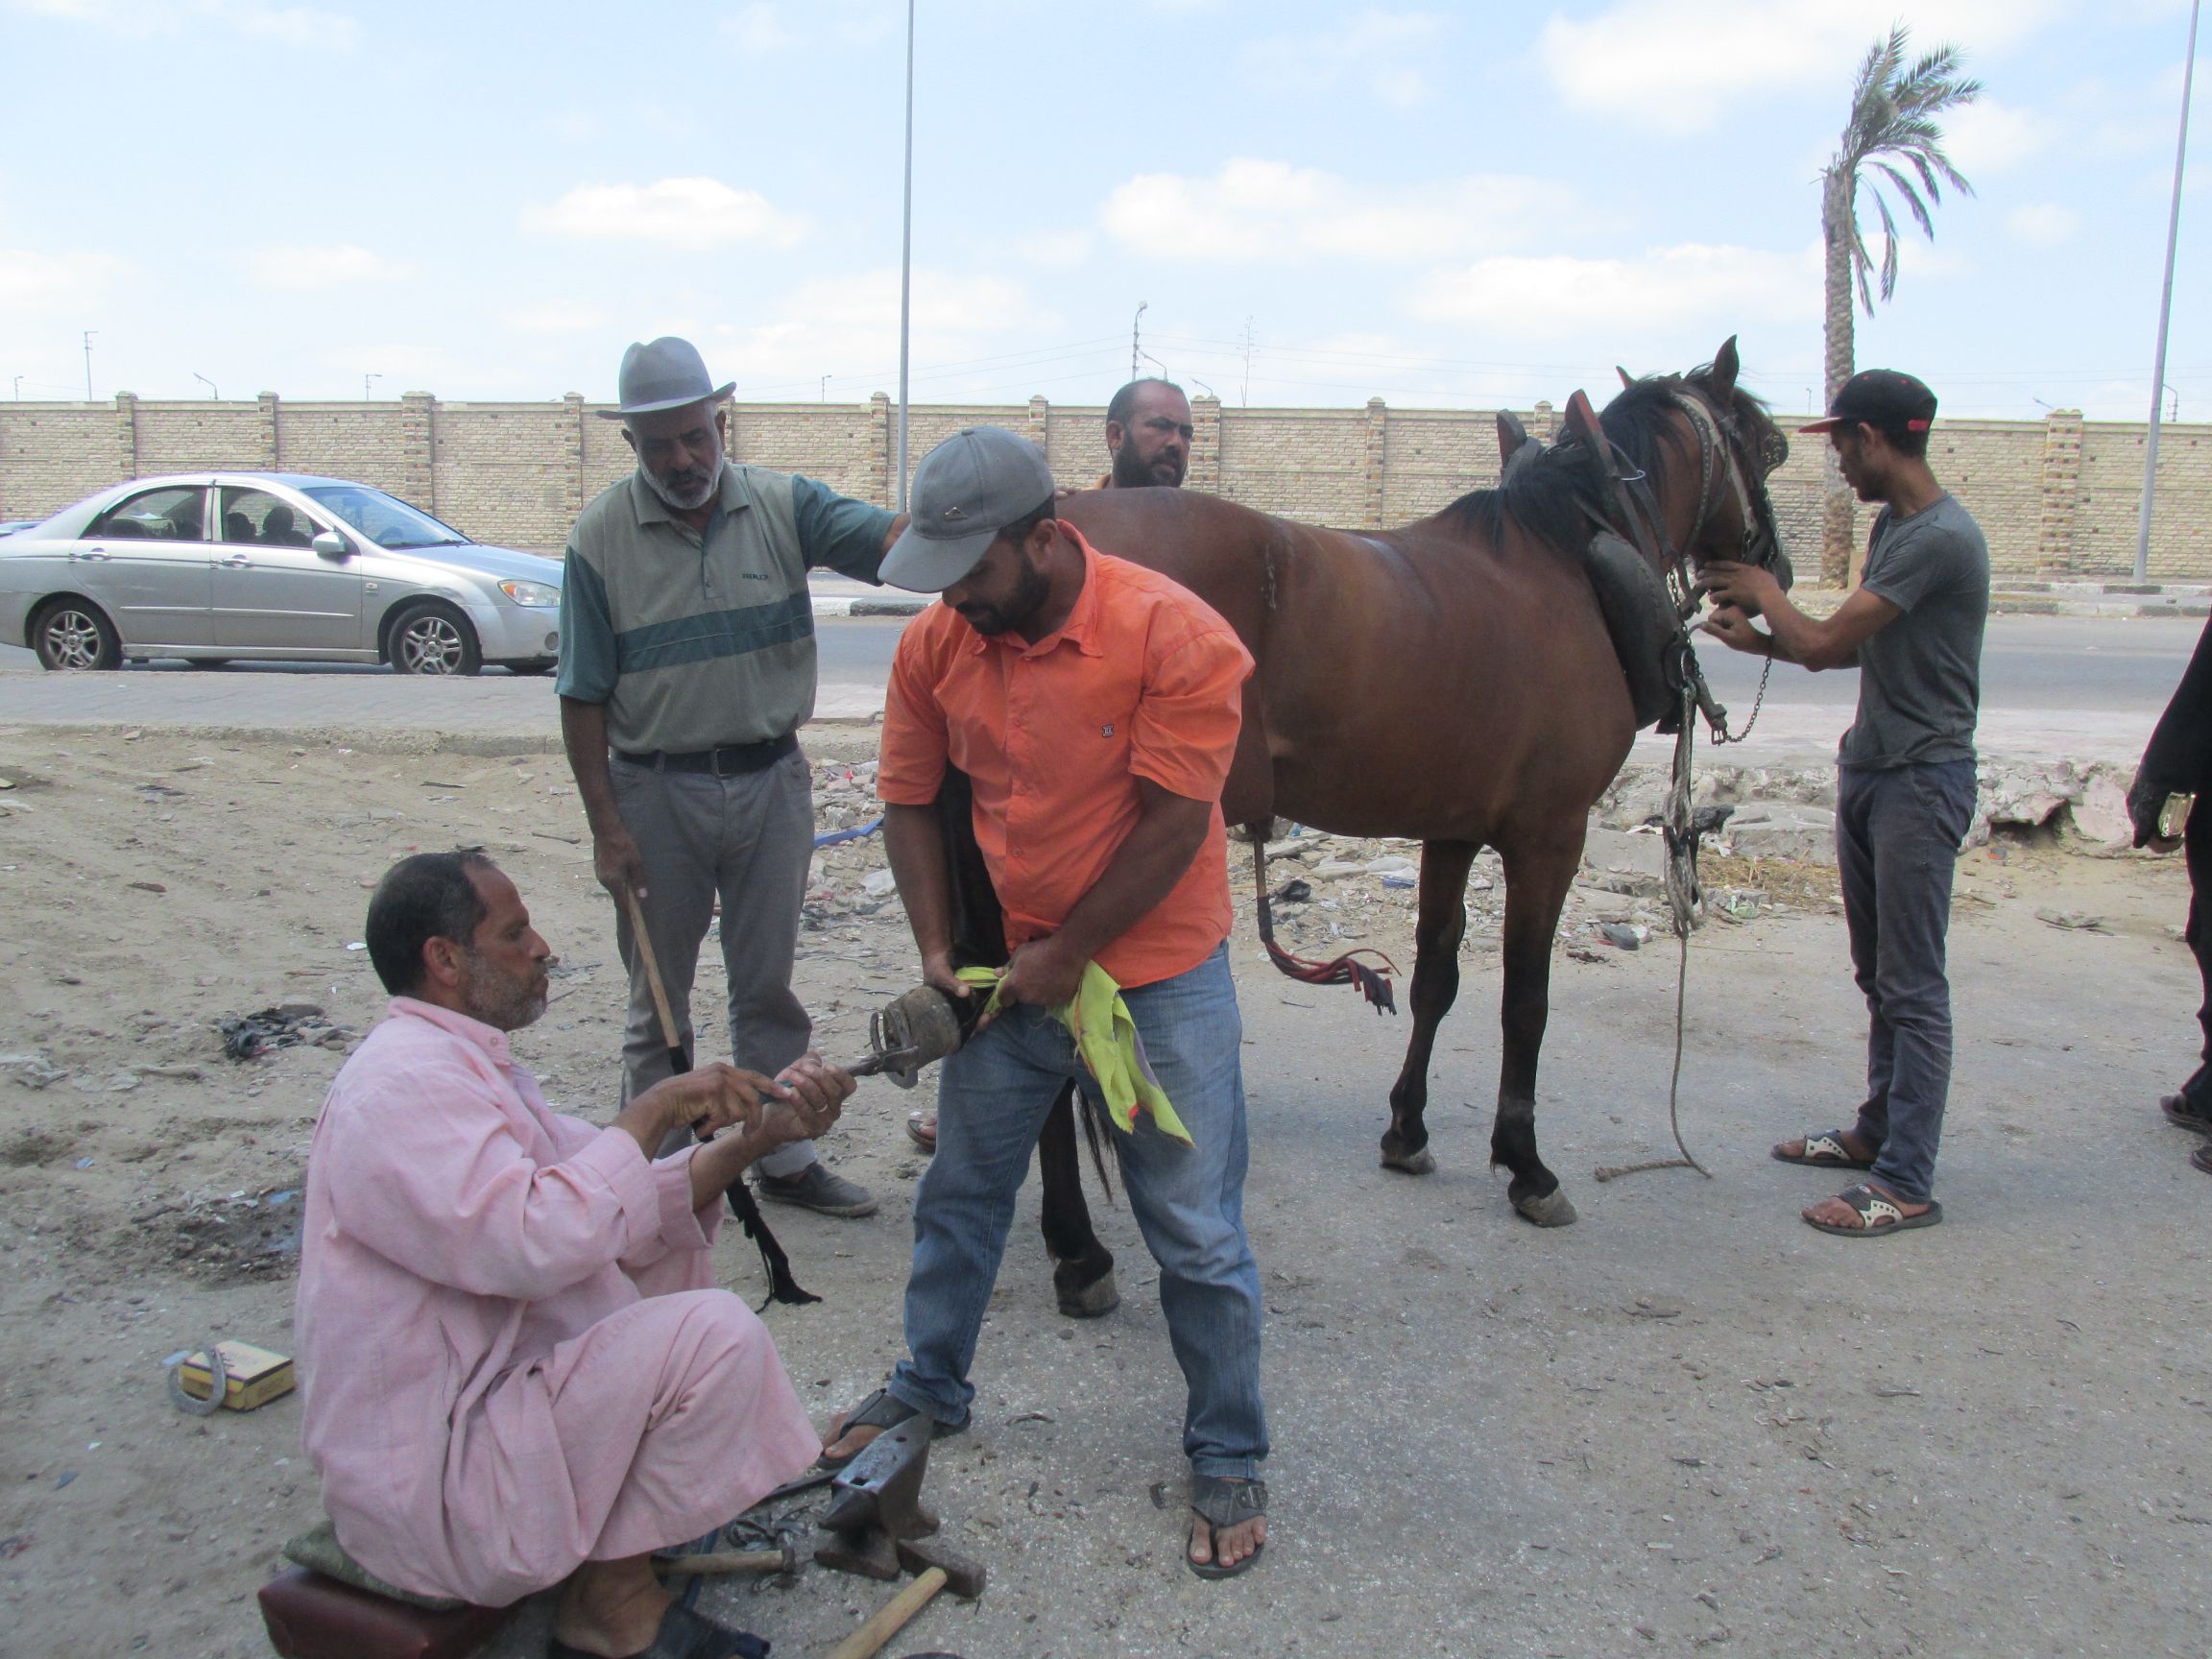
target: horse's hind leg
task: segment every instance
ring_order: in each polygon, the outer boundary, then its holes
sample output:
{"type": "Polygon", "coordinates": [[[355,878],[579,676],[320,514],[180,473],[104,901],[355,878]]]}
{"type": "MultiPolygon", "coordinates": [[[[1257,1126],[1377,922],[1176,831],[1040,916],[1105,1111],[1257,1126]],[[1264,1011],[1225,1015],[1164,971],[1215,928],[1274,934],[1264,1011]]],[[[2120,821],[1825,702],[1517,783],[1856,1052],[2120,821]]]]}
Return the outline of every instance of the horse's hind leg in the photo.
{"type": "Polygon", "coordinates": [[[1039,1140],[1039,1164],[1042,1192],[1042,1233],[1054,1264],[1054,1283],[1059,1310],[1071,1318],[1098,1317],[1113,1310],[1119,1301],[1112,1255],[1095,1237],[1081,1182],[1081,1166],[1074,1114],[1076,1085],[1068,1083],[1049,1113],[1039,1140]]]}
{"type": "Polygon", "coordinates": [[[1382,1142],[1382,1166],[1415,1175],[1431,1172],[1436,1167],[1424,1121],[1428,1071],[1437,1029],[1455,999],[1459,982],[1458,951],[1466,927],[1464,895],[1471,865],[1481,845],[1476,842],[1431,841],[1424,844],[1421,861],[1415,963],[1408,998],[1414,1024],[1403,1069],[1390,1094],[1391,1122],[1382,1142]]]}
{"type": "Polygon", "coordinates": [[[1540,1226],[1567,1225],[1576,1218],[1574,1207],[1538,1155],[1534,1124],[1535,1086],[1539,1056],[1548,1020],[1549,974],[1559,915],[1580,857],[1580,836],[1505,856],[1506,897],[1503,943],[1503,990],[1502,1001],[1503,1049],[1500,1093],[1492,1139],[1492,1163],[1512,1172],[1507,1195],[1517,1213],[1540,1226]]]}

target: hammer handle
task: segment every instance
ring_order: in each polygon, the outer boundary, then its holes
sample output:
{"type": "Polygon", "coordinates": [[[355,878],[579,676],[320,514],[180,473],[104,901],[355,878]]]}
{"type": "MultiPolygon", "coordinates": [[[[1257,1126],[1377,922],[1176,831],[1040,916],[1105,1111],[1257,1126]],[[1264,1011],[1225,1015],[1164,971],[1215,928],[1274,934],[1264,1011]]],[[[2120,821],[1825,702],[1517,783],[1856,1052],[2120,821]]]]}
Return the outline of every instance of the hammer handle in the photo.
{"type": "Polygon", "coordinates": [[[756,1573],[779,1573],[792,1570],[796,1564],[794,1556],[784,1551],[755,1551],[702,1553],[670,1558],[660,1563],[669,1575],[698,1576],[756,1573]]]}
{"type": "Polygon", "coordinates": [[[932,1566],[889,1600],[864,1624],[832,1651],[829,1659],[872,1659],[886,1642],[918,1614],[948,1581],[944,1570],[932,1566]]]}

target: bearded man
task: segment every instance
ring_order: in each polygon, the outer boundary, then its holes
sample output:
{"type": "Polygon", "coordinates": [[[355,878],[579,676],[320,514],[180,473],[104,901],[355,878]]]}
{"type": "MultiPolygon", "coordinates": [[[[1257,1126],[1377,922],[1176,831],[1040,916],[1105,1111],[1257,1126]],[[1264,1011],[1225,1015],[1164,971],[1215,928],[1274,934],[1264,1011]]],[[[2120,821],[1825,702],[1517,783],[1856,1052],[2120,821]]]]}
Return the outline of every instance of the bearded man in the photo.
{"type": "Polygon", "coordinates": [[[1194,428],[1190,404],[1181,389],[1169,381],[1156,377],[1134,380],[1117,391],[1109,404],[1104,429],[1112,469],[1100,480],[1100,488],[1182,487],[1187,477],[1194,428]]]}
{"type": "MultiPolygon", "coordinates": [[[[626,1098],[669,1075],[669,1043],[691,1051],[690,998],[700,949],[719,899],[730,1048],[737,1065],[771,1074],[807,1049],[811,1022],[790,986],[813,832],[810,774],[795,733],[814,709],[816,656],[806,569],[820,565],[870,583],[904,520],[806,478],[728,462],[726,400],[733,384],[715,386],[695,348],[670,336],[628,348],[620,370],[618,418],[638,468],[584,508],[566,548],[558,681],[565,749],[592,831],[596,876],[615,899],[618,950],[631,980],[623,1060],[626,1098]],[[679,1030],[663,1036],[631,919],[634,894],[679,1030]]],[[[804,1141],[763,1158],[757,1182],[761,1196],[846,1218],[872,1214],[878,1200],[856,1183],[828,1171],[804,1141]]]]}
{"type": "Polygon", "coordinates": [[[756,1158],[830,1128],[854,1085],[846,1072],[801,1056],[776,1079],[717,1063],[637,1093],[606,1129],[556,1114],[509,1048],[509,1035],[542,1015],[552,956],[512,882],[478,850],[406,857],[384,876],[370,903],[365,939],[391,1010],[336,1076],[316,1125],[308,1164],[296,1321],[303,1407],[301,1433],[340,1543],[367,1571],[404,1590],[499,1607],[559,1583],[554,1655],[694,1654],[709,1659],[762,1651],[752,1639],[679,1607],[651,1574],[650,1553],[713,1530],[805,1467],[819,1445],[763,1326],[734,1295],[712,1287],[711,1252],[723,1192],[756,1158]],[[714,1137],[657,1162],[652,1155],[672,1131],[714,1137]]]}

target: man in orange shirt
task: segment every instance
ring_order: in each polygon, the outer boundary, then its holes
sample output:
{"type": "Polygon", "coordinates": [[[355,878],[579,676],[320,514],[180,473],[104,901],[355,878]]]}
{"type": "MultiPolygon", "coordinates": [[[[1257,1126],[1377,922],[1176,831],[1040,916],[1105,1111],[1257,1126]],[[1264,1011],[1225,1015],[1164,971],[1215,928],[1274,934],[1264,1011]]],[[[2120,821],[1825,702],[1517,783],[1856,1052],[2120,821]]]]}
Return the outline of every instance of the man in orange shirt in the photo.
{"type": "Polygon", "coordinates": [[[892,665],[878,775],[887,849],[929,983],[956,997],[945,846],[933,806],[949,764],[972,780],[974,830],[1002,909],[1011,958],[999,988],[1001,1011],[944,1064],[939,1083],[937,1156],[915,1194],[915,1250],[903,1312],[908,1353],[883,1388],[844,1419],[825,1456],[843,1462],[880,1431],[922,1413],[950,1432],[969,1421],[971,1362],[1032,1148],[1058,1092],[1084,1070],[1068,1028],[1056,1019],[1093,961],[1120,985],[1147,1062],[1191,1139],[1179,1142],[1146,1115],[1114,1138],[1131,1208],[1159,1266],[1162,1306],[1188,1391],[1183,1444],[1195,1477],[1188,1564],[1203,1577],[1248,1568],[1264,1543],[1266,1427],[1260,1390],[1261,1304],[1257,1269],[1240,1214],[1247,1154],[1238,1014],[1225,949],[1232,919],[1220,792],[1234,755],[1250,656],[1219,615],[1170,579],[1098,552],[1054,515],[1054,480],[1036,446],[1001,428],[973,428],[945,441],[916,470],[913,524],[884,560],[885,581],[944,598],[907,627],[892,665]]]}

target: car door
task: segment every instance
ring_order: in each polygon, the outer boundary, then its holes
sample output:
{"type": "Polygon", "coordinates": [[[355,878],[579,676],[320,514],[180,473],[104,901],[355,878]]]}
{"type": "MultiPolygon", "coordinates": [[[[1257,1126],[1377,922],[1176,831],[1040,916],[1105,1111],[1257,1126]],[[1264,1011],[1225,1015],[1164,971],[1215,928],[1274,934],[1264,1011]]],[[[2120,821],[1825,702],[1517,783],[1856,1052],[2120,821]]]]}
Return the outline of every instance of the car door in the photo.
{"type": "Polygon", "coordinates": [[[204,484],[168,485],[138,492],[100,515],[67,554],[68,581],[108,613],[128,648],[210,644],[212,574],[204,533],[207,491],[204,484]]]}
{"type": "Polygon", "coordinates": [[[221,646],[311,653],[352,652],[362,646],[363,580],[359,556],[349,540],[342,554],[318,553],[309,542],[322,526],[302,508],[264,488],[227,484],[220,489],[219,542],[214,549],[214,643],[221,646]]]}

